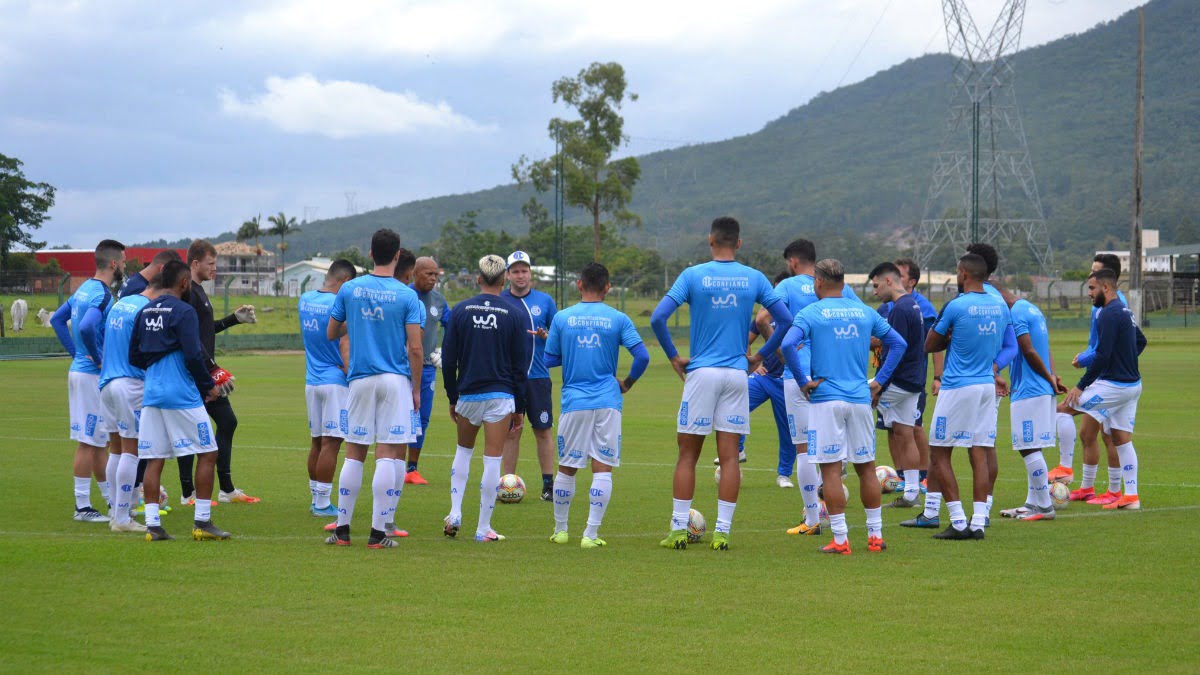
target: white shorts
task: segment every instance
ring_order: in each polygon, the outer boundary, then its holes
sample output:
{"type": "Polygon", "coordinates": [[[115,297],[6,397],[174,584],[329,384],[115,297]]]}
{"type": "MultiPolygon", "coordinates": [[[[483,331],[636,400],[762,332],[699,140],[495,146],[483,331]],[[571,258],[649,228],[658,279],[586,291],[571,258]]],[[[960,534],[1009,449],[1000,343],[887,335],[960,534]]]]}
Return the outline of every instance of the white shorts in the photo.
{"type": "Polygon", "coordinates": [[[878,408],[883,425],[890,430],[895,423],[905,426],[915,426],[920,414],[918,407],[920,392],[909,392],[893,385],[883,392],[879,399],[878,408]]]}
{"type": "Polygon", "coordinates": [[[784,380],[784,396],[789,432],[793,445],[803,445],[808,443],[809,418],[810,414],[810,403],[803,394],[800,386],[796,382],[794,378],[789,377],[784,380]]]}
{"type": "Polygon", "coordinates": [[[68,371],[68,394],[70,429],[70,439],[81,443],[102,448],[108,446],[110,429],[105,410],[100,398],[99,383],[99,375],[73,371],[68,371]]]}
{"type": "Polygon", "coordinates": [[[873,462],[875,458],[875,438],[874,419],[869,403],[851,403],[843,401],[810,402],[807,458],[810,463],[819,464],[847,461],[855,464],[873,462]]]}
{"type": "Polygon", "coordinates": [[[405,444],[415,441],[421,432],[419,412],[413,409],[413,393],[410,378],[392,373],[383,373],[356,379],[349,383],[348,422],[347,442],[368,446],[372,443],[405,444]]]}
{"type": "Polygon", "coordinates": [[[713,430],[744,435],[750,434],[748,376],[743,369],[708,367],[697,369],[687,373],[678,416],[677,432],[698,435],[709,435],[713,430]]]}
{"type": "Polygon", "coordinates": [[[455,410],[458,415],[465,417],[471,425],[478,427],[485,423],[496,423],[511,415],[515,412],[515,400],[510,397],[497,398],[474,401],[465,401],[460,399],[455,406],[455,410]]]}
{"type": "Polygon", "coordinates": [[[100,393],[102,403],[110,424],[122,438],[137,439],[139,431],[139,422],[142,406],[144,381],[136,378],[122,377],[110,381],[100,393]]]}
{"type": "Polygon", "coordinates": [[[621,411],[610,408],[567,412],[562,413],[558,419],[557,440],[559,465],[567,467],[582,468],[587,467],[589,458],[612,467],[619,466],[621,447],[621,411]]]}
{"type": "Polygon", "coordinates": [[[1142,389],[1140,382],[1132,386],[1120,386],[1108,381],[1096,380],[1083,391],[1076,409],[1090,416],[1100,422],[1105,433],[1110,433],[1112,428],[1133,433],[1138,402],[1142,389]]]}
{"type": "Polygon", "coordinates": [[[1010,407],[1012,449],[1019,451],[1056,447],[1057,441],[1056,396],[1044,395],[1011,402],[1010,407]]]}
{"type": "Polygon", "coordinates": [[[952,389],[941,389],[935,406],[933,423],[929,441],[931,446],[942,447],[995,447],[997,425],[997,400],[994,383],[989,382],[952,389]]]}
{"type": "Polygon", "coordinates": [[[201,406],[189,409],[166,409],[154,407],[142,408],[138,441],[138,455],[140,459],[170,459],[185,456],[213,452],[217,450],[213,437],[212,426],[205,408],[201,406]]]}
{"type": "Polygon", "coordinates": [[[349,413],[348,408],[349,388],[338,384],[326,384],[322,385],[305,385],[305,395],[308,421],[312,438],[325,436],[346,439],[349,429],[349,413]]]}

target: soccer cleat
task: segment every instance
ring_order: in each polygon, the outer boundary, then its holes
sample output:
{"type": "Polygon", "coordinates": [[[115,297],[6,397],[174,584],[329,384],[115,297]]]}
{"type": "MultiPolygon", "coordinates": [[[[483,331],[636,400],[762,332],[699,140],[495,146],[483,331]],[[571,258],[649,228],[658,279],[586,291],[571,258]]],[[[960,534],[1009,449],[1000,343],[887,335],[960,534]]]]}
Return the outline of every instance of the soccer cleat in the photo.
{"type": "Polygon", "coordinates": [[[914,501],[906,499],[902,494],[892,501],[884,505],[884,508],[913,508],[919,505],[914,501]]]}
{"type": "Polygon", "coordinates": [[[74,513],[73,520],[81,522],[92,522],[101,523],[110,522],[110,517],[89,506],[82,509],[76,509],[74,513]]]}
{"type": "Polygon", "coordinates": [[[381,549],[397,547],[398,543],[392,539],[383,531],[372,529],[367,544],[367,549],[381,549]]]}
{"type": "Polygon", "coordinates": [[[556,531],[549,539],[550,542],[556,544],[563,544],[568,543],[569,538],[566,530],[562,530],[560,531],[556,531]]]}
{"type": "Polygon", "coordinates": [[[1025,503],[1024,505],[1014,508],[1001,510],[1000,515],[1005,518],[1014,518],[1018,519],[1023,517],[1028,514],[1036,511],[1037,507],[1030,503],[1025,503]]]}
{"type": "Polygon", "coordinates": [[[428,481],[422,477],[418,471],[414,470],[406,473],[404,482],[407,484],[427,485],[428,481]]]}
{"type": "Polygon", "coordinates": [[[444,527],[443,531],[445,536],[452,538],[455,538],[460,528],[461,519],[448,515],[443,519],[444,527]]]}
{"type": "Polygon", "coordinates": [[[230,538],[231,534],[217,527],[210,521],[194,521],[194,527],[192,533],[193,539],[197,541],[214,540],[225,540],[230,538]]]}
{"type": "Polygon", "coordinates": [[[244,491],[239,488],[235,488],[232,492],[219,491],[218,500],[221,503],[239,503],[252,504],[260,502],[260,498],[247,495],[244,491]]]}
{"type": "Polygon", "coordinates": [[[832,539],[830,543],[820,548],[819,551],[823,553],[830,554],[851,555],[852,552],[848,540],[839,545],[836,541],[832,539]]]}
{"type": "MultiPolygon", "coordinates": [[[[944,530],[932,536],[933,539],[958,541],[965,540],[971,540],[976,538],[971,530],[967,528],[957,529],[951,525],[944,530]]],[[[979,531],[981,535],[983,531],[979,531]]]]}
{"type": "Polygon", "coordinates": [[[881,537],[868,537],[868,552],[881,552],[887,549],[887,545],[881,537]]]}
{"type": "Polygon", "coordinates": [[[1085,501],[1094,498],[1096,495],[1093,487],[1082,488],[1082,487],[1070,492],[1069,497],[1069,501],[1085,501]]]}
{"type": "Polygon", "coordinates": [[[330,545],[345,546],[350,546],[351,544],[349,524],[340,528],[335,526],[333,533],[329,537],[325,539],[325,543],[330,545]]]}
{"type": "Polygon", "coordinates": [[[940,517],[936,516],[932,518],[928,518],[921,512],[916,518],[899,522],[900,526],[905,527],[915,528],[936,529],[940,528],[940,517]]]}
{"type": "Polygon", "coordinates": [[[1026,505],[1026,509],[1024,513],[1015,517],[1019,520],[1026,521],[1053,520],[1056,516],[1056,512],[1053,506],[1043,508],[1030,505],[1026,505]]]}
{"type": "Polygon", "coordinates": [[[787,489],[788,488],[794,488],[795,486],[788,476],[781,475],[777,475],[777,479],[776,482],[778,487],[787,489]]]}
{"type": "Polygon", "coordinates": [[[336,520],[327,524],[323,527],[324,531],[331,532],[335,531],[337,527],[337,523],[336,520]]]}
{"type": "Polygon", "coordinates": [[[1114,502],[1103,506],[1104,509],[1109,510],[1123,509],[1128,510],[1140,510],[1140,501],[1138,495],[1124,495],[1114,502]]]}
{"type": "Polygon", "coordinates": [[[581,549],[593,549],[606,546],[606,542],[599,538],[592,538],[582,537],[580,543],[581,549]]]}
{"type": "Polygon", "coordinates": [[[671,549],[682,550],[686,549],[688,542],[686,529],[671,530],[666,538],[660,541],[660,546],[671,549]]]}
{"type": "Polygon", "coordinates": [[[552,487],[544,487],[541,493],[540,500],[548,502],[553,500],[553,494],[552,487]]]}
{"type": "Polygon", "coordinates": [[[792,528],[790,528],[785,532],[790,535],[802,535],[811,536],[820,535],[822,531],[820,523],[810,526],[804,523],[802,523],[792,528]]]}
{"type": "Polygon", "coordinates": [[[181,492],[180,503],[181,506],[194,506],[195,502],[194,495],[182,494],[181,492]]]}
{"type": "Polygon", "coordinates": [[[1049,471],[1047,477],[1049,482],[1060,482],[1068,485],[1073,482],[1074,473],[1072,468],[1071,468],[1060,465],[1049,471]]]}
{"type": "Polygon", "coordinates": [[[385,527],[385,533],[390,537],[405,538],[409,536],[408,531],[398,528],[393,521],[393,523],[387,523],[385,527]]]}
{"type": "Polygon", "coordinates": [[[724,532],[714,531],[711,544],[711,549],[719,551],[725,551],[729,550],[729,534],[724,532]]]}
{"type": "Polygon", "coordinates": [[[985,534],[986,524],[984,529],[975,529],[967,528],[973,540],[985,540],[985,534]]]}
{"type": "Polygon", "coordinates": [[[1089,505],[1093,505],[1106,506],[1115,503],[1122,498],[1120,493],[1110,491],[1094,497],[1085,501],[1089,505]]]}
{"type": "Polygon", "coordinates": [[[151,526],[147,528],[145,535],[145,540],[148,542],[173,540],[173,537],[166,532],[161,526],[151,526]]]}
{"type": "Polygon", "coordinates": [[[314,505],[310,507],[310,512],[313,517],[336,517],[338,514],[338,510],[336,506],[332,504],[322,508],[319,508],[314,505]]]}
{"type": "Polygon", "coordinates": [[[148,527],[134,520],[130,520],[125,522],[119,523],[115,521],[110,522],[110,529],[115,532],[123,532],[144,533],[148,531],[148,527]]]}
{"type": "Polygon", "coordinates": [[[483,534],[476,533],[475,537],[475,541],[480,542],[487,542],[487,543],[504,541],[505,537],[497,533],[493,530],[489,530],[487,533],[483,534]]]}

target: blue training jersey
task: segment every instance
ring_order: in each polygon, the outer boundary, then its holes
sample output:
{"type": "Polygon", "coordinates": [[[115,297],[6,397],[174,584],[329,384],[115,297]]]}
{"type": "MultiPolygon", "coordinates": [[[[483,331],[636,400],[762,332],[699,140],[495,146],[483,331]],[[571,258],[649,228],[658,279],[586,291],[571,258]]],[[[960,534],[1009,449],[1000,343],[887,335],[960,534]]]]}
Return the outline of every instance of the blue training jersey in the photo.
{"type": "Polygon", "coordinates": [[[84,318],[90,308],[94,308],[104,315],[111,300],[111,294],[107,286],[99,280],[93,278],[85,281],[68,300],[70,308],[70,334],[75,346],[75,355],[68,370],[98,375],[101,367],[93,358],[89,358],[88,350],[80,332],[84,318]]]}
{"type": "MultiPolygon", "coordinates": [[[[1033,346],[1046,367],[1050,368],[1050,348],[1047,323],[1040,309],[1027,300],[1021,299],[1014,303],[1010,310],[1011,318],[1016,336],[1029,335],[1033,346]]],[[[1023,354],[1018,353],[1011,365],[1011,384],[1010,401],[1016,401],[1046,395],[1054,396],[1055,392],[1050,383],[1030,367],[1023,354]]]]}
{"type": "MultiPolygon", "coordinates": [[[[913,295],[909,292],[894,303],[886,303],[892,306],[886,317],[887,322],[906,342],[905,352],[894,372],[889,385],[913,393],[918,393],[924,390],[928,358],[924,348],[926,333],[920,307],[913,295]]],[[[880,353],[885,361],[890,348],[885,345],[880,353]]]]}
{"type": "Polygon", "coordinates": [[[933,330],[944,336],[951,333],[950,345],[947,350],[941,388],[946,390],[977,384],[989,384],[994,382],[993,362],[1001,348],[1005,331],[1011,327],[1010,312],[1002,299],[983,292],[969,292],[961,294],[946,304],[933,330]]]}
{"type": "MultiPolygon", "coordinates": [[[[1090,314],[1089,335],[1087,346],[1085,350],[1078,355],[1078,360],[1080,365],[1086,368],[1091,364],[1095,356],[1096,349],[1099,341],[1099,334],[1097,326],[1097,319],[1102,308],[1093,307],[1090,314]]],[[[1117,291],[1118,299],[1126,306],[1128,306],[1128,302],[1122,291],[1117,291]]]]}
{"type": "Polygon", "coordinates": [[[677,305],[688,304],[690,309],[690,358],[687,371],[708,367],[720,367],[744,370],[748,367],[746,327],[754,314],[754,303],[768,307],[779,301],[781,297],[762,273],[735,261],[712,261],[686,268],[678,277],[667,294],[677,305]]]}
{"type": "MultiPolygon", "coordinates": [[[[783,377],[787,366],[780,359],[778,352],[773,352],[765,355],[761,365],[765,370],[767,376],[778,379],[783,377]]],[[[749,328],[749,334],[757,335],[761,335],[756,321],[752,318],[749,328]]],[[[769,323],[773,330],[778,328],[773,320],[769,323]]]]}
{"type": "Polygon", "coordinates": [[[329,291],[314,290],[302,294],[298,302],[298,314],[305,353],[306,373],[305,383],[312,386],[327,385],[347,386],[346,375],[342,369],[342,357],[339,347],[339,340],[330,340],[326,337],[330,314],[336,295],[329,291]]]}
{"type": "Polygon", "coordinates": [[[883,338],[892,328],[875,312],[859,301],[842,297],[821,299],[805,308],[793,319],[793,325],[802,331],[811,352],[811,379],[824,378],[823,382],[813,390],[810,400],[814,402],[829,401],[844,401],[852,403],[870,403],[870,393],[867,374],[871,336],[883,338]]]}
{"type": "MultiPolygon", "coordinates": [[[[776,285],[775,290],[785,302],[794,318],[802,309],[818,301],[815,289],[815,281],[813,276],[806,274],[800,274],[782,280],[776,285]]],[[[810,363],[810,354],[807,337],[800,351],[801,362],[806,364],[810,363]]],[[[842,298],[862,302],[849,286],[843,286],[842,298]]],[[[783,375],[784,379],[792,379],[793,375],[787,366],[785,359],[783,375]]]]}
{"type": "Polygon", "coordinates": [[[119,298],[123,298],[142,293],[148,286],[148,282],[144,276],[139,272],[126,277],[118,293],[119,298]]]}
{"type": "Polygon", "coordinates": [[[565,412],[611,408],[621,411],[623,398],[616,377],[620,346],[630,350],[643,342],[629,316],[601,302],[581,302],[558,313],[552,322],[545,353],[562,358],[563,379],[560,408],[565,412]]]}
{"type": "MultiPolygon", "coordinates": [[[[540,328],[549,330],[552,321],[558,310],[551,295],[533,288],[524,296],[518,297],[512,294],[510,289],[504,289],[500,295],[507,298],[514,304],[524,306],[528,314],[529,324],[529,330],[536,330],[540,328]]],[[[549,372],[544,363],[544,356],[546,344],[546,339],[531,335],[530,351],[531,361],[527,375],[527,379],[540,379],[549,378],[549,372]]]]}
{"type": "Polygon", "coordinates": [[[179,298],[166,294],[151,301],[137,314],[134,331],[130,341],[129,361],[132,365],[145,368],[146,372],[143,402],[143,406],[167,409],[192,409],[203,406],[201,392],[206,393],[215,385],[205,366],[207,356],[200,342],[198,317],[194,308],[179,298]]]}
{"type": "Polygon", "coordinates": [[[424,307],[413,290],[394,278],[368,274],[346,282],[337,293],[329,317],[347,324],[350,343],[349,381],[373,375],[389,373],[411,377],[408,358],[406,325],[423,326],[425,318],[424,307]]]}
{"type": "Polygon", "coordinates": [[[123,297],[110,307],[105,322],[105,337],[102,352],[103,356],[99,384],[101,391],[111,381],[120,378],[131,378],[141,380],[145,379],[145,371],[129,363],[129,346],[134,331],[137,315],[151,300],[140,294],[123,297]]]}

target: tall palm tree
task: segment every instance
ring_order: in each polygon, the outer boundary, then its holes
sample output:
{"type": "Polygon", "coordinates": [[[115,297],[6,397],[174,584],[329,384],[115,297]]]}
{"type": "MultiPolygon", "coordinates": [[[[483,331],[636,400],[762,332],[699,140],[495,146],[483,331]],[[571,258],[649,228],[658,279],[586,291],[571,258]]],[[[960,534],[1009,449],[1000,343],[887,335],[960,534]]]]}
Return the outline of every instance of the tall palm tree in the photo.
{"type": "Polygon", "coordinates": [[[255,277],[255,294],[260,293],[260,281],[261,263],[259,259],[262,255],[261,237],[265,233],[261,226],[261,214],[260,214],[242,223],[236,235],[236,239],[239,243],[243,243],[253,240],[256,246],[255,277]]]}
{"type": "MultiPolygon", "coordinates": [[[[268,217],[268,221],[273,225],[266,231],[266,234],[279,236],[281,241],[278,245],[281,255],[279,269],[283,270],[285,255],[287,248],[286,236],[291,233],[297,232],[301,229],[298,224],[295,217],[287,217],[282,211],[277,214],[268,217]]],[[[280,282],[277,278],[277,287],[280,287],[280,282]]]]}

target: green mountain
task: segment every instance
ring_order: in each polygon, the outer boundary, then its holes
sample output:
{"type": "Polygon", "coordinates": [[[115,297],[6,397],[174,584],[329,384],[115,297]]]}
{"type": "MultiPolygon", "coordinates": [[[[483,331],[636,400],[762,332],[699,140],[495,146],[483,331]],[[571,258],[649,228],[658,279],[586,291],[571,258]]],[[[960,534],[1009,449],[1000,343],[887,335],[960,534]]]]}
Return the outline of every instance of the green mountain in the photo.
{"type": "MultiPolygon", "coordinates": [[[[748,225],[747,246],[776,249],[783,240],[802,232],[854,239],[854,233],[891,236],[920,220],[948,106],[953,59],[943,54],[911,59],[853,85],[822,94],[749,135],[640,156],[643,170],[632,207],[644,220],[644,228],[626,234],[635,244],[660,246],[665,258],[689,257],[702,251],[700,234],[714,215],[732,214],[748,225]]],[[[1017,95],[1059,268],[1079,267],[1090,250],[1127,241],[1131,216],[1133,133],[1137,40],[1136,11],[1087,31],[1018,53],[1014,58],[1017,95]]],[[[1200,136],[1195,129],[1200,117],[1200,51],[1200,3],[1193,0],[1155,0],[1146,6],[1145,227],[1160,228],[1164,243],[1200,238],[1195,209],[1200,190],[1200,136]]],[[[519,207],[533,192],[507,185],[481,191],[417,201],[353,216],[313,222],[289,240],[292,254],[335,251],[350,245],[363,246],[378,226],[396,228],[410,248],[436,240],[441,224],[473,209],[481,227],[523,234],[528,228],[519,207]]],[[[568,215],[573,222],[588,223],[581,213],[568,215]]]]}

